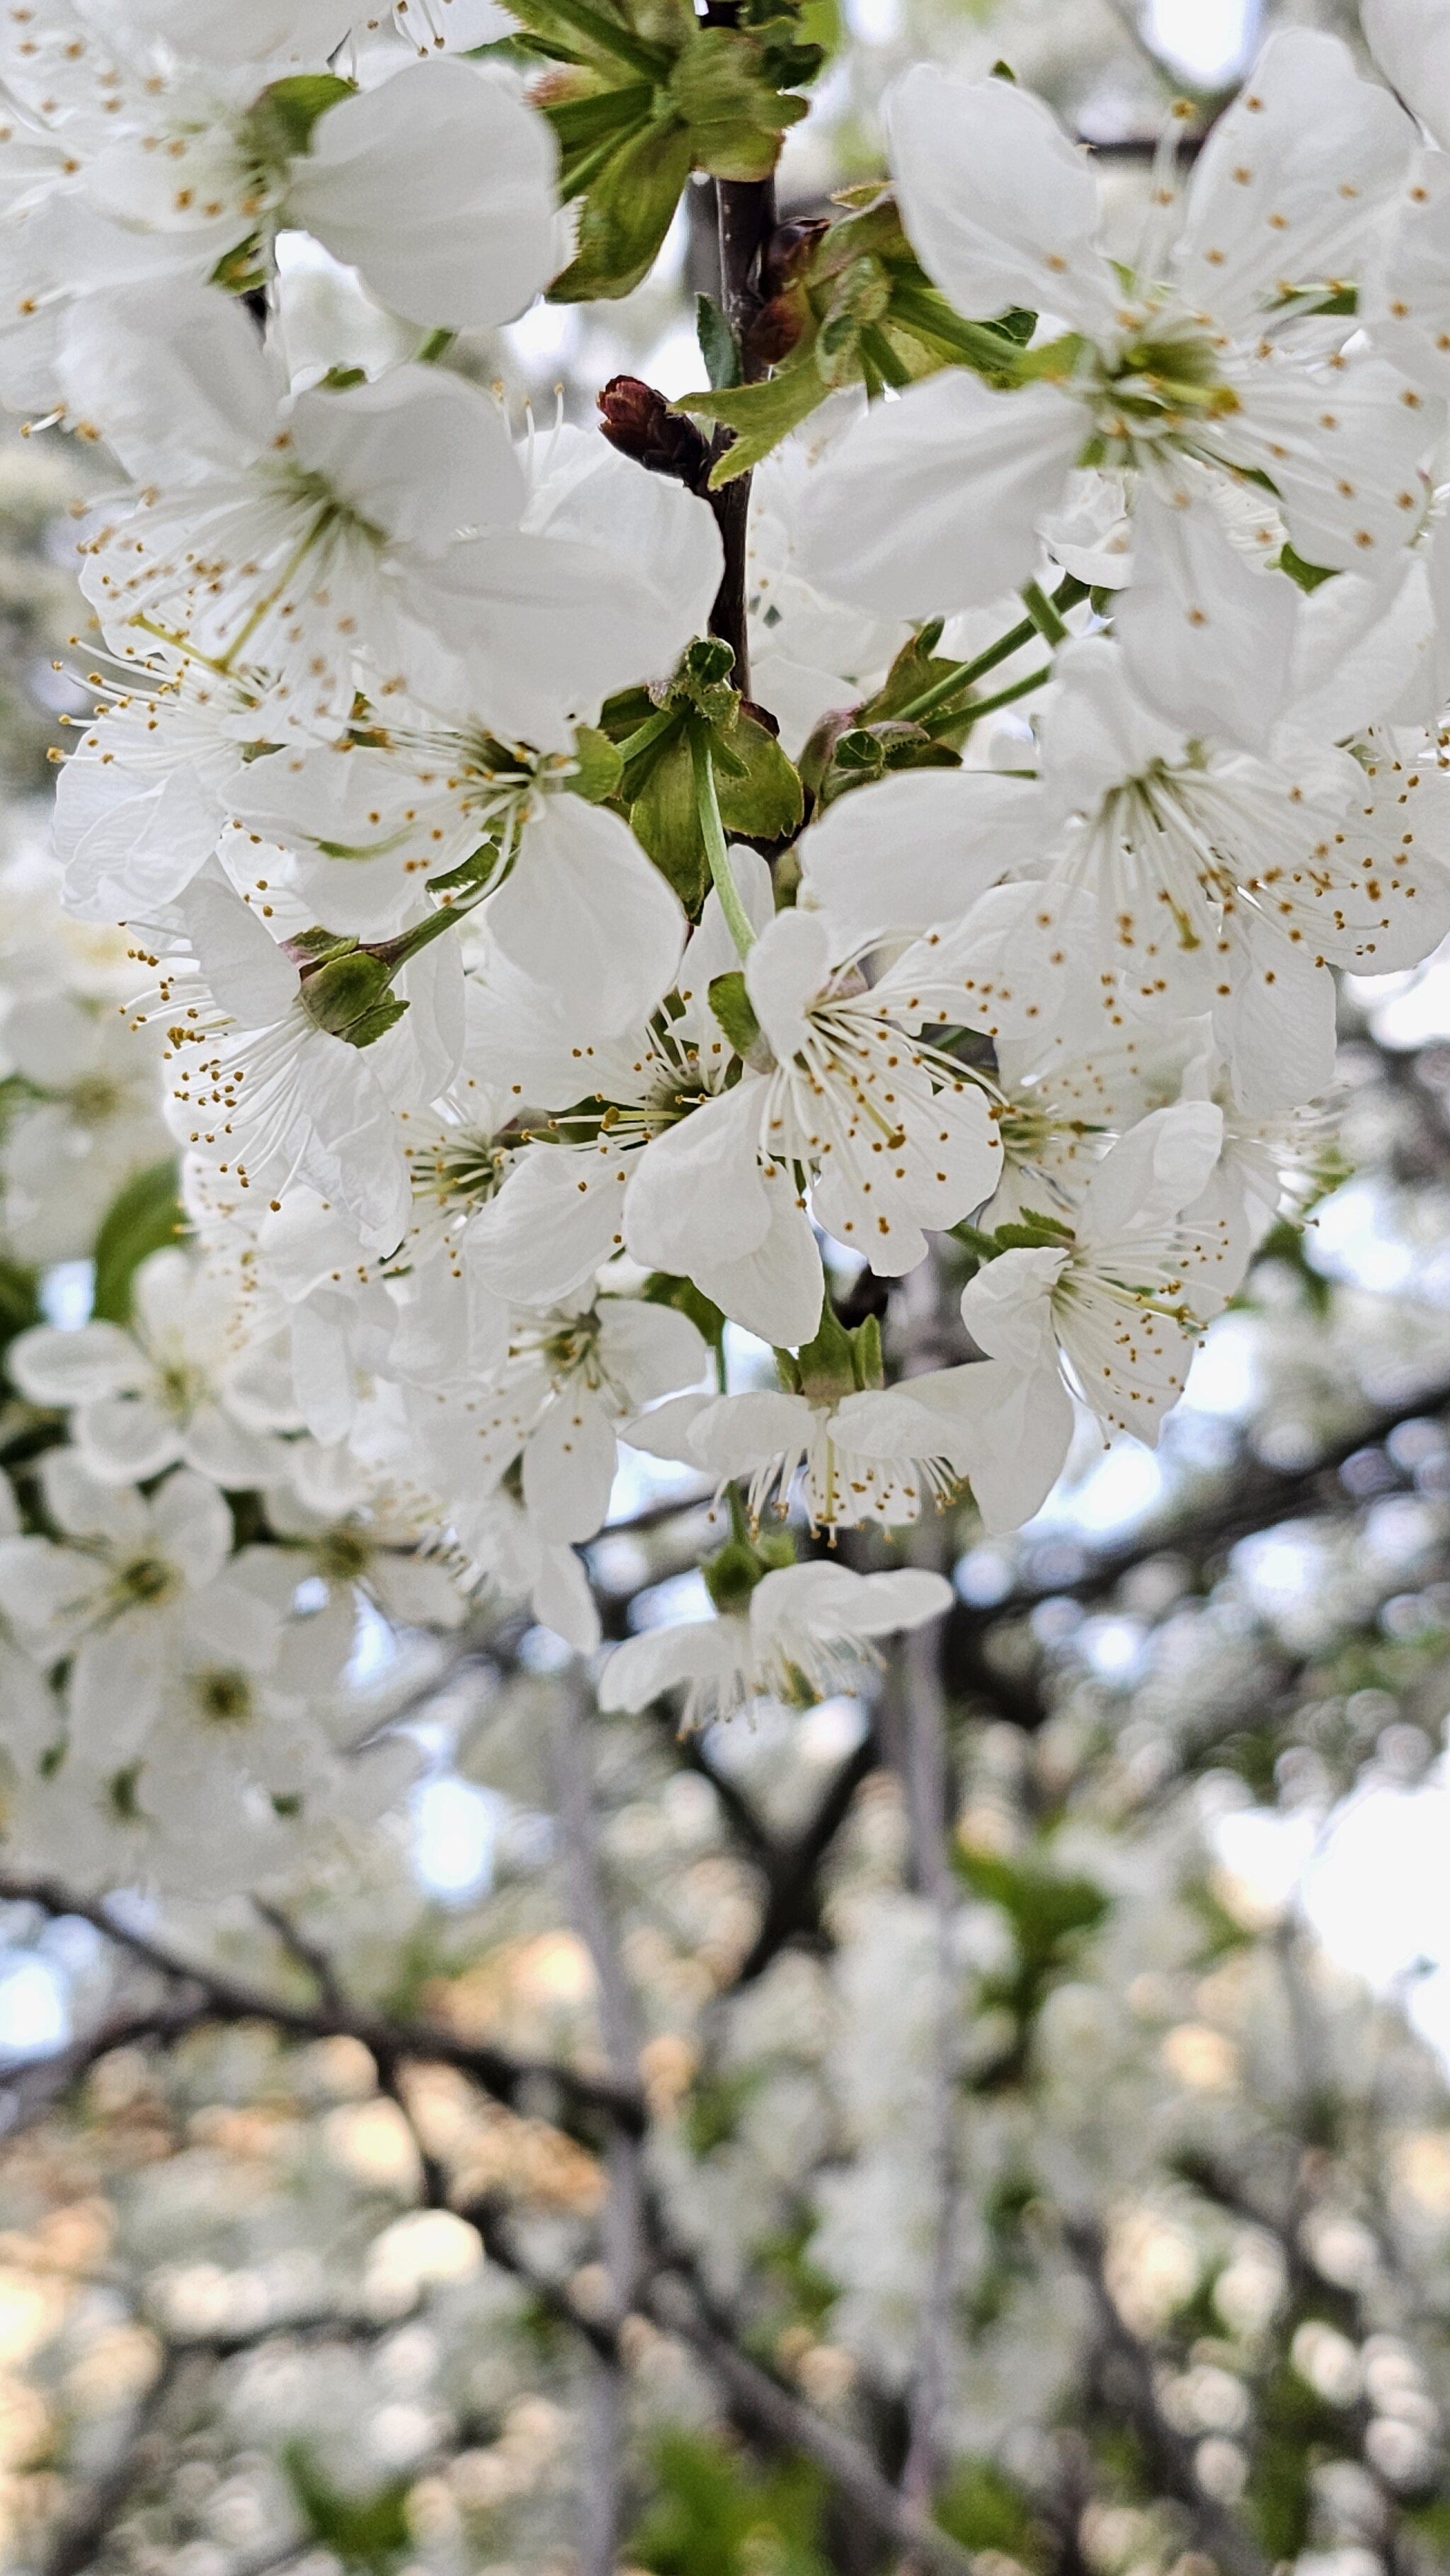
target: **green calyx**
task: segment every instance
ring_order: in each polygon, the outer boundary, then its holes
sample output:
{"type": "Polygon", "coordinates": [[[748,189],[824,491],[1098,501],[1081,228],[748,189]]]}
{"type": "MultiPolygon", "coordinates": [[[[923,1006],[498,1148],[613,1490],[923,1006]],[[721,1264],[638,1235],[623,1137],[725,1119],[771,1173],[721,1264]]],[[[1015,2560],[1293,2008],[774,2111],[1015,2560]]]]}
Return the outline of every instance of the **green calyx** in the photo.
{"type": "Polygon", "coordinates": [[[879,1319],[872,1315],[856,1328],[843,1325],[827,1299],[815,1338],[795,1353],[778,1349],[775,1354],[779,1376],[784,1389],[822,1405],[838,1404],[851,1394],[881,1388],[885,1382],[879,1319]]]}
{"type": "Polygon", "coordinates": [[[276,81],[263,90],[245,118],[240,137],[243,153],[265,173],[284,174],[290,162],[310,150],[313,131],[320,117],[344,99],[355,94],[356,83],[326,72],[298,74],[276,81]]]}
{"type": "Polygon", "coordinates": [[[657,697],[642,689],[624,692],[606,704],[600,722],[620,759],[621,775],[615,803],[692,918],[697,918],[714,879],[711,846],[716,820],[723,836],[776,845],[795,837],[804,815],[801,779],[768,726],[754,713],[733,684],[733,652],[726,642],[710,637],[691,644],[665,690],[657,697]],[[703,759],[708,762],[715,809],[706,815],[701,788],[703,759]]]}
{"type": "Polygon", "coordinates": [[[411,959],[467,917],[468,906],[443,906],[392,939],[368,944],[315,927],[283,943],[301,970],[300,999],[316,1026],[358,1048],[370,1046],[400,1020],[410,1004],[390,991],[394,978],[411,959]]]}
{"type": "Polygon", "coordinates": [[[754,1540],[735,1536],[712,1558],[703,1563],[701,1571],[713,1605],[719,1616],[738,1615],[748,1610],[751,1595],[767,1574],[787,1567],[797,1561],[794,1543],[788,1534],[779,1531],[754,1540]]]}

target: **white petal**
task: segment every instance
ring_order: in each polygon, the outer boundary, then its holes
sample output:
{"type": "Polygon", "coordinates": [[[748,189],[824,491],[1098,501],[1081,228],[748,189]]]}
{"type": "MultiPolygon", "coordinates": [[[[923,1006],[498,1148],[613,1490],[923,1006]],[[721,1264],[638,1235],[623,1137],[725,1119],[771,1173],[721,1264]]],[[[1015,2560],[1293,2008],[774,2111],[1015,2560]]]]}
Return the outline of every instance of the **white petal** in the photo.
{"type": "Polygon", "coordinates": [[[640,1710],[674,1686],[713,1680],[725,1685],[741,1668],[749,1649],[745,1622],[735,1619],[720,1619],[673,1625],[647,1632],[616,1648],[605,1664],[598,1688],[599,1705],[603,1711],[640,1710]]]}
{"type": "Polygon", "coordinates": [[[592,1654],[600,1643],[600,1620],[583,1565],[569,1548],[548,1546],[540,1550],[539,1566],[530,1590],[535,1618],[581,1654],[592,1654]]]}
{"type": "Polygon", "coordinates": [[[1028,859],[1041,841],[1041,795],[1034,783],[981,771],[909,771],[866,786],[838,799],[802,836],[797,846],[802,872],[802,900],[825,912],[837,956],[845,956],[873,936],[917,932],[959,916],[1001,876],[1028,859]]]}
{"type": "Polygon", "coordinates": [[[181,1568],[194,1588],[211,1580],[231,1553],[233,1532],[231,1515],[221,1494],[210,1481],[184,1467],[172,1474],[151,1499],[150,1516],[155,1541],[168,1560],[181,1568]]]}
{"type": "Polygon", "coordinates": [[[501,414],[484,393],[447,369],[407,364],[370,383],[337,392],[302,394],[293,409],[292,436],[299,463],[325,477],[369,521],[429,559],[447,552],[461,529],[511,528],[523,505],[524,485],[501,414]]]}
{"type": "Polygon", "coordinates": [[[1379,68],[1443,148],[1450,148],[1450,25],[1441,0],[1362,0],[1361,17],[1364,34],[1379,68]]]}
{"type": "Polygon", "coordinates": [[[67,319],[56,372],[72,416],[98,426],[128,472],[144,483],[155,478],[173,486],[196,482],[209,472],[239,472],[267,448],[276,432],[276,396],[254,326],[237,304],[206,285],[167,280],[81,300],[67,319]]]}
{"type": "Polygon", "coordinates": [[[817,1416],[807,1399],[784,1392],[758,1391],[716,1399],[694,1425],[692,1445],[695,1461],[716,1475],[731,1476],[755,1468],[776,1457],[805,1451],[811,1440],[817,1416]]]}
{"type": "Polygon", "coordinates": [[[797,1347],[812,1339],[819,1325],[824,1295],[824,1278],[819,1251],[809,1219],[796,1203],[787,1183],[769,1187],[769,1227],[763,1242],[752,1251],[730,1260],[693,1257],[688,1274],[733,1322],[776,1347],[797,1347]]]}
{"type": "MultiPolygon", "coordinates": [[[[1360,77],[1347,47],[1336,38],[1306,27],[1277,31],[1263,47],[1238,98],[1212,128],[1193,175],[1186,220],[1172,266],[1191,302],[1227,320],[1274,302],[1287,282],[1296,287],[1363,274],[1367,238],[1403,171],[1416,138],[1408,119],[1386,91],[1360,77]]],[[[1365,0],[1366,33],[1378,0],[1365,0]]]]}
{"type": "Polygon", "coordinates": [[[705,1102],[648,1144],[631,1177],[626,1206],[626,1244],[632,1258],[653,1269],[699,1278],[699,1265],[739,1259],[757,1250],[769,1232],[773,1196],[785,1195],[785,1183],[767,1184],[758,1165],[758,1143],[764,1096],[760,1079],[748,1073],[734,1090],[705,1102]]]}
{"type": "Polygon", "coordinates": [[[218,1002],[246,1029],[272,1026],[286,1015],[298,998],[299,970],[274,941],[254,911],[240,898],[214,861],[190,881],[178,897],[175,909],[218,1002]]]}
{"type": "Polygon", "coordinates": [[[464,1237],[465,1258],[483,1281],[502,1296],[528,1306],[547,1307],[574,1293],[623,1242],[626,1186],[640,1162],[639,1149],[578,1152],[541,1145],[526,1153],[508,1176],[500,1193],[471,1220],[464,1237]]]}
{"type": "Polygon", "coordinates": [[[62,1449],[47,1452],[40,1465],[40,1477],[47,1510],[52,1521],[69,1537],[97,1540],[113,1552],[138,1548],[144,1542],[149,1524],[146,1508],[134,1490],[109,1488],[95,1480],[75,1451],[62,1449]]]}
{"type": "Polygon", "coordinates": [[[119,1396],[89,1405],[77,1416],[74,1436],[88,1469],[103,1482],[124,1485],[144,1481],[178,1460],[182,1447],[181,1429],[176,1417],[151,1398],[119,1396]]]}
{"type": "Polygon", "coordinates": [[[317,121],[308,155],[292,167],[287,211],[345,263],[355,266],[385,305],[423,327],[483,328],[511,320],[547,284],[555,266],[553,186],[556,158],[551,129],[505,81],[457,59],[418,61],[379,87],[342,101],[317,121]]]}
{"type": "Polygon", "coordinates": [[[1137,576],[1118,608],[1117,628],[1127,669],[1141,697],[1189,734],[1214,730],[1251,749],[1265,748],[1286,700],[1299,594],[1284,574],[1255,571],[1224,534],[1210,508],[1202,502],[1177,507],[1146,486],[1140,491],[1136,514],[1137,576]]]}
{"type": "Polygon", "coordinates": [[[826,925],[820,915],[793,908],[778,913],[752,947],[745,962],[745,983],[764,1035],[778,1061],[786,1064],[809,1044],[807,1013],[827,980],[831,959],[826,925]]]}
{"type": "Polygon", "coordinates": [[[1078,1212],[1077,1229],[1080,1240],[1102,1245],[1113,1243],[1136,1227],[1156,1230],[1201,1194],[1223,1148],[1223,1114],[1213,1103],[1202,1100],[1181,1101],[1141,1119],[1118,1140],[1094,1171],[1078,1212]]]}
{"type": "Polygon", "coordinates": [[[1312,1099],[1327,1091],[1334,1080],[1336,1003],[1333,977],[1305,950],[1275,935],[1256,913],[1237,913],[1225,924],[1233,949],[1229,995],[1214,1002],[1214,1034],[1230,1068],[1235,1097],[1252,1116],[1265,1116],[1312,1099]]]}
{"type": "Polygon", "coordinates": [[[151,1374],[149,1364],[129,1333],[108,1322],[92,1322],[68,1332],[41,1325],[19,1335],[9,1346],[5,1364],[21,1393],[35,1403],[64,1406],[85,1405],[127,1390],[143,1388],[151,1374]]]}
{"type": "Polygon", "coordinates": [[[704,1338],[689,1317],[674,1308],[616,1296],[602,1296],[597,1307],[600,1328],[599,1355],[610,1386],[621,1390],[632,1405],[645,1404],[680,1387],[696,1385],[705,1373],[710,1356],[704,1338]]]}
{"type": "Polygon", "coordinates": [[[1096,177],[1085,154],[1071,145],[1047,106],[1028,90],[996,77],[970,82],[944,75],[938,64],[918,63],[893,86],[885,110],[892,166],[906,230],[925,268],[962,315],[990,319],[1015,306],[1060,315],[1089,327],[1110,317],[1116,297],[1111,271],[1095,240],[1100,211],[1096,177]]]}
{"type": "Polygon", "coordinates": [[[797,541],[806,577],[823,592],[889,615],[918,618],[992,604],[1031,576],[1037,557],[1036,520],[1058,501],[1083,440],[1084,418],[1079,406],[1047,384],[1001,394],[960,370],[948,369],[871,409],[818,466],[802,505],[797,541]]]}
{"type": "Polygon", "coordinates": [[[1070,1255],[1043,1247],[1014,1247],[983,1266],[961,1294],[960,1309],[965,1328],[983,1351],[1025,1373],[1044,1368],[1050,1358],[1053,1339],[1051,1297],[1070,1255]]]}
{"type": "Polygon", "coordinates": [[[693,1466],[699,1466],[692,1439],[693,1426],[703,1412],[710,1411],[717,1400],[704,1393],[693,1392],[668,1398],[648,1413],[630,1418],[619,1424],[619,1436],[631,1446],[650,1455],[693,1466]]]}
{"type": "Polygon", "coordinates": [[[677,898],[621,817],[573,795],[541,797],[525,825],[519,855],[510,877],[486,905],[487,926],[505,954],[521,972],[551,989],[585,1035],[614,1034],[646,1018],[673,983],[688,926],[677,898]]]}
{"type": "Polygon", "coordinates": [[[617,1461],[616,1435],[598,1398],[581,1387],[566,1386],[551,1404],[524,1449],[522,1479],[525,1506],[544,1540],[555,1545],[585,1540],[595,1535],[606,1517],[617,1461]]]}

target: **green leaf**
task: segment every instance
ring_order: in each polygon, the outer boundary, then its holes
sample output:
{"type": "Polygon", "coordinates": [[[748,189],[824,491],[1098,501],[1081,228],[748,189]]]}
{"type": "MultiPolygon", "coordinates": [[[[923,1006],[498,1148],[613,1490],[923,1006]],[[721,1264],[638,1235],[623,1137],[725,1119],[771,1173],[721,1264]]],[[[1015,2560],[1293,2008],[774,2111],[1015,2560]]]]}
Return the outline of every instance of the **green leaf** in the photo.
{"type": "Polygon", "coordinates": [[[789,838],[799,829],[805,809],[801,778],[770,730],[742,710],[724,743],[733,760],[716,762],[716,779],[721,818],[727,831],[743,838],[772,841],[789,838]]]}
{"type": "Polygon", "coordinates": [[[707,294],[701,293],[696,296],[697,335],[711,389],[724,391],[741,383],[742,375],[739,346],[719,305],[707,294]]]}
{"type": "Polygon", "coordinates": [[[816,341],[816,360],[823,381],[834,390],[855,381],[860,372],[859,352],[862,332],[884,318],[891,300],[892,282],[880,260],[869,253],[853,261],[838,274],[816,341]]]}
{"type": "Polygon", "coordinates": [[[657,2576],[830,2576],[831,2560],[825,2553],[824,2528],[827,2494],[824,2476],[812,2464],[788,2459],[757,2475],[719,2443],[694,2432],[670,2432],[660,2439],[653,2458],[658,2498],[627,2543],[627,2559],[657,2576]]]}
{"type": "Polygon", "coordinates": [[[406,2502],[413,2480],[398,2476],[360,2498],[335,2489],[316,2465],[304,2442],[286,2444],[281,2458],[299,2508],[314,2536],[348,2568],[361,2568],[382,2574],[413,2546],[406,2502]]]}
{"type": "Polygon", "coordinates": [[[934,2508],[934,2519],[970,2552],[991,2551],[1030,2568],[1042,2561],[1042,2535],[1027,2501],[992,2462],[978,2459],[962,2463],[934,2508]]]}
{"type": "Polygon", "coordinates": [[[92,1312],[97,1319],[124,1325],[129,1320],[134,1276],[141,1264],[155,1251],[173,1246],[187,1231],[187,1220],[177,1193],[177,1163],[170,1158],[141,1173],[118,1194],[101,1225],[95,1244],[95,1279],[92,1312]]]}
{"type": "Polygon", "coordinates": [[[709,478],[714,490],[752,469],[825,400],[827,391],[811,352],[807,353],[761,384],[690,394],[679,398],[672,408],[723,423],[736,431],[735,441],[715,465],[709,478]]]}
{"type": "Polygon", "coordinates": [[[623,145],[588,189],[582,208],[575,258],[549,288],[549,299],[559,303],[620,298],[642,282],[656,259],[693,164],[689,130],[672,112],[656,119],[623,145]]]}
{"type": "Polygon", "coordinates": [[[311,73],[289,76],[264,88],[244,121],[243,150],[249,148],[270,168],[308,152],[314,127],[323,113],[355,93],[356,84],[331,73],[311,73]]]}
{"type": "Polygon", "coordinates": [[[39,1297],[39,1277],[37,1272],[0,1255],[0,1351],[20,1334],[44,1319],[39,1297]]]}

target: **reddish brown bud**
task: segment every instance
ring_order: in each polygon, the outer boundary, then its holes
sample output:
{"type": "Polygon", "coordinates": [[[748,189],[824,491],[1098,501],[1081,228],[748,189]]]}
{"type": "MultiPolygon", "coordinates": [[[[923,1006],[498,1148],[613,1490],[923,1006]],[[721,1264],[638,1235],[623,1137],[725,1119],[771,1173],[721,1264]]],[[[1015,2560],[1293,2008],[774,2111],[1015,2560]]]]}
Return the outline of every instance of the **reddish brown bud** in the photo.
{"type": "Polygon", "coordinates": [[[763,247],[759,265],[760,291],[767,301],[809,274],[817,243],[830,228],[829,219],[822,217],[807,217],[793,220],[778,226],[763,247]]]}
{"type": "Polygon", "coordinates": [[[639,379],[622,374],[610,380],[597,398],[603,435],[618,450],[652,472],[678,480],[694,491],[703,492],[710,468],[710,451],[700,431],[684,416],[671,411],[663,395],[639,379]]]}

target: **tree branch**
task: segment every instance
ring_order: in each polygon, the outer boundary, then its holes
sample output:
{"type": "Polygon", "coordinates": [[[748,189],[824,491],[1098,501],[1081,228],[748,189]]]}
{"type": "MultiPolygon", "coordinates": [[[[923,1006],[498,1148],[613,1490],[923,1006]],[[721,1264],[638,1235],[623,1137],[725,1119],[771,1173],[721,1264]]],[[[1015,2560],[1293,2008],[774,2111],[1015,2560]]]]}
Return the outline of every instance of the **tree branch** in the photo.
{"type": "Polygon", "coordinates": [[[196,1989],[201,1999],[193,2019],[231,2023],[257,2020],[304,2040],[345,2037],[360,2041],[381,2064],[420,2061],[448,2064],[471,2078],[487,2093],[511,2109],[550,2089],[571,2111],[605,2117],[632,2136],[642,2134],[647,2114],[639,2086],[586,2076],[558,2063],[521,2059],[488,2044],[462,2040],[440,2023],[395,2023],[361,2009],[325,2004],[305,2008],[170,1950],[165,1943],[121,1924],[102,1902],[81,1896],[51,1879],[25,1877],[0,1872],[0,1901],[38,1905],[47,1915],[82,1919],[168,1980],[196,1989]]]}

